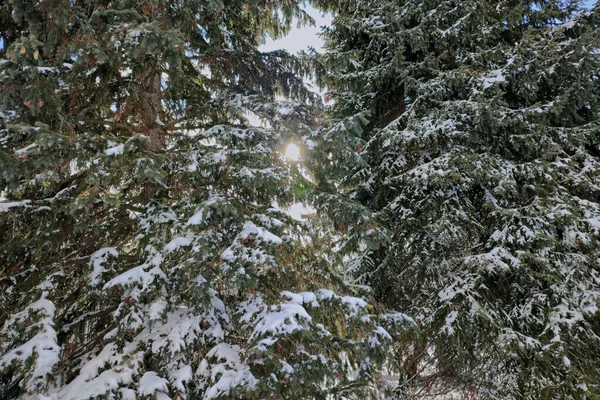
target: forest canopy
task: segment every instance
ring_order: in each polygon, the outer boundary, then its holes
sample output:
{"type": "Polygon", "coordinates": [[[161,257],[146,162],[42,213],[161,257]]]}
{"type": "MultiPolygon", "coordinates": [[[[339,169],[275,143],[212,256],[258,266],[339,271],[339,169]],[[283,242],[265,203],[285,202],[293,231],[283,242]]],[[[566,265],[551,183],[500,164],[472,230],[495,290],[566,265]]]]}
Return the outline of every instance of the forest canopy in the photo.
{"type": "Polygon", "coordinates": [[[32,400],[333,399],[589,399],[600,395],[600,6],[576,0],[515,1],[511,0],[313,0],[311,5],[334,16],[332,25],[323,29],[323,52],[259,51],[266,38],[281,38],[296,24],[312,24],[303,1],[171,0],[9,0],[0,7],[0,398],[32,400]],[[326,104],[305,85],[309,78],[326,90],[326,104]],[[300,217],[289,212],[296,206],[313,211],[300,217]]]}

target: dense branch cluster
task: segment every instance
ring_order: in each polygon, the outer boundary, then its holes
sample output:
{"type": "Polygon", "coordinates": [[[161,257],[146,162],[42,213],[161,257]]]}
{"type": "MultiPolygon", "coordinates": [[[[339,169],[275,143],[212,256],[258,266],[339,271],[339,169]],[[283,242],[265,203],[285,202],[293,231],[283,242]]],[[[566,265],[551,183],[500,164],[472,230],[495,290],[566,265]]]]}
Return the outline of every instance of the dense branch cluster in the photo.
{"type": "Polygon", "coordinates": [[[334,14],[334,24],[324,30],[324,54],[293,56],[284,51],[261,53],[257,48],[265,38],[287,34],[293,22],[311,23],[302,1],[157,0],[11,0],[0,5],[0,362],[0,398],[34,400],[422,398],[453,399],[589,399],[600,394],[600,5],[586,11],[580,1],[449,0],[314,0],[312,5],[334,14]],[[302,82],[310,76],[329,89],[327,107],[302,82]],[[290,142],[300,147],[301,161],[285,159],[284,149],[290,142]],[[301,206],[315,211],[300,218],[290,210],[301,206]]]}
{"type": "Polygon", "coordinates": [[[398,342],[395,365],[401,378],[398,396],[416,397],[430,393],[468,392],[482,398],[588,398],[598,393],[600,348],[598,306],[600,299],[600,161],[599,8],[580,10],[578,2],[448,1],[412,1],[343,2],[316,1],[338,14],[326,35],[328,47],[319,64],[322,78],[331,88],[333,125],[317,132],[322,148],[315,153],[315,163],[330,166],[324,174],[344,195],[322,195],[322,208],[346,230],[347,272],[361,283],[372,286],[377,301],[413,316],[421,327],[418,338],[410,336],[398,342]],[[323,159],[327,153],[335,157],[328,165],[323,159]]]}

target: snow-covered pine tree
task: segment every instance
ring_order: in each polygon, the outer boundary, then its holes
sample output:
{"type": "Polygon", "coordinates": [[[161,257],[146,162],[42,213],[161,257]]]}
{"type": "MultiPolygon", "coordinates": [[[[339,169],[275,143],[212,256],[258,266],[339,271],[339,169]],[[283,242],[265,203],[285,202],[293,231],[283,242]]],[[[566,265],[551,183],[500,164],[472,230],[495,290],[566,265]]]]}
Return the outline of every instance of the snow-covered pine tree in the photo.
{"type": "Polygon", "coordinates": [[[395,366],[399,371],[398,399],[449,394],[501,399],[587,399],[600,395],[600,318],[597,311],[600,298],[600,5],[586,12],[580,1],[414,0],[335,1],[317,0],[315,4],[338,15],[326,35],[326,53],[321,60],[321,76],[335,102],[331,109],[335,122],[315,134],[322,150],[315,153],[313,170],[321,165],[321,186],[330,186],[331,194],[323,197],[323,207],[335,220],[339,231],[345,233],[350,270],[360,282],[372,285],[378,300],[415,318],[420,326],[419,333],[404,336],[396,346],[395,366]]]}
{"type": "Polygon", "coordinates": [[[323,398],[329,391],[364,385],[385,342],[391,338],[371,317],[366,303],[345,284],[329,261],[328,248],[308,221],[295,221],[284,211],[290,203],[303,200],[309,182],[281,156],[284,142],[309,128],[312,108],[305,103],[310,94],[303,88],[299,63],[284,52],[262,54],[255,49],[266,33],[275,37],[288,29],[292,18],[308,19],[295,0],[262,1],[200,0],[173,1],[12,1],[2,3],[0,24],[4,47],[0,53],[0,213],[0,399],[106,399],[323,398]],[[270,127],[251,127],[244,119],[249,111],[264,119],[270,127]],[[298,102],[274,102],[275,93],[298,102]]]}

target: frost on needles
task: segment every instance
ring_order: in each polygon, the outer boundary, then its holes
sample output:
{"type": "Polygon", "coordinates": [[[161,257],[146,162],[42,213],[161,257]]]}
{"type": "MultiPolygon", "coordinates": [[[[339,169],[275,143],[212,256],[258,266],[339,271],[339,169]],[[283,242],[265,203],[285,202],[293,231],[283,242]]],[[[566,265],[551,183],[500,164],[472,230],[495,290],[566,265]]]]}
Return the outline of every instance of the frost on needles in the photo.
{"type": "Polygon", "coordinates": [[[0,5],[0,285],[0,398],[20,400],[358,398],[588,399],[600,395],[600,289],[600,99],[599,6],[584,11],[581,1],[411,0],[315,0],[312,5],[335,13],[335,23],[325,31],[326,47],[324,55],[295,57],[281,51],[262,53],[256,50],[266,35],[277,38],[289,30],[294,17],[302,23],[311,21],[297,1],[61,1],[9,1],[0,5]],[[333,102],[324,113],[303,83],[310,64],[333,102]],[[286,210],[298,202],[318,207],[315,216],[295,221],[286,210]],[[286,160],[282,153],[290,141],[303,148],[300,162],[286,160]],[[260,127],[249,125],[249,115],[261,121],[260,127]]]}
{"type": "Polygon", "coordinates": [[[396,398],[448,398],[461,395],[485,399],[590,399],[600,394],[600,317],[597,310],[600,299],[600,44],[599,40],[600,6],[586,10],[582,1],[462,1],[412,0],[339,1],[317,0],[316,5],[337,14],[326,34],[326,52],[318,59],[317,70],[331,97],[333,122],[313,135],[318,143],[313,170],[321,168],[321,186],[331,192],[321,198],[322,211],[332,217],[345,240],[343,248],[348,257],[347,274],[372,287],[377,301],[414,317],[420,327],[419,335],[404,335],[397,344],[393,366],[399,379],[396,398]]]}
{"type": "Polygon", "coordinates": [[[314,398],[355,386],[351,392],[368,388],[377,377],[379,361],[391,339],[390,326],[404,323],[389,318],[380,321],[365,300],[366,294],[345,282],[329,254],[328,231],[320,221],[294,220],[286,210],[294,202],[307,202],[311,182],[282,155],[285,143],[315,126],[315,98],[303,87],[301,62],[284,52],[261,53],[256,50],[265,33],[276,37],[287,31],[294,16],[305,22],[308,18],[295,1],[225,2],[211,0],[178,2],[12,2],[0,5],[0,32],[5,43],[0,53],[0,189],[0,208],[0,398],[37,400],[146,399],[314,398]],[[250,126],[246,117],[253,113],[265,126],[250,126]],[[276,94],[291,100],[275,100],[276,94]]]}

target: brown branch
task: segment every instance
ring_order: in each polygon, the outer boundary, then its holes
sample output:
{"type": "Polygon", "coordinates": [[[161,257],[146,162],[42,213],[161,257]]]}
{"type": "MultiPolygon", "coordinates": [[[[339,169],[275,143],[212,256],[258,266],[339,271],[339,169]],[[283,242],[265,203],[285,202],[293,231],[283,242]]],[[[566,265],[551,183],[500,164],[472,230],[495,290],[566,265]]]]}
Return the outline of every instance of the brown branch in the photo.
{"type": "Polygon", "coordinates": [[[92,313],[85,314],[77,319],[73,322],[69,324],[64,325],[60,330],[62,332],[69,332],[73,326],[77,326],[90,320],[93,319],[104,316],[113,312],[119,307],[117,306],[112,306],[107,309],[99,311],[92,313]]]}
{"type": "Polygon", "coordinates": [[[116,322],[113,322],[103,331],[91,340],[81,346],[77,349],[77,353],[71,355],[70,359],[76,359],[82,356],[90,350],[96,345],[101,342],[105,335],[117,326],[116,322]]]}
{"type": "Polygon", "coordinates": [[[117,128],[132,130],[138,129],[137,128],[137,127],[133,125],[114,121],[98,119],[78,118],[77,117],[78,122],[82,122],[90,124],[103,125],[108,125],[117,128]]]}

